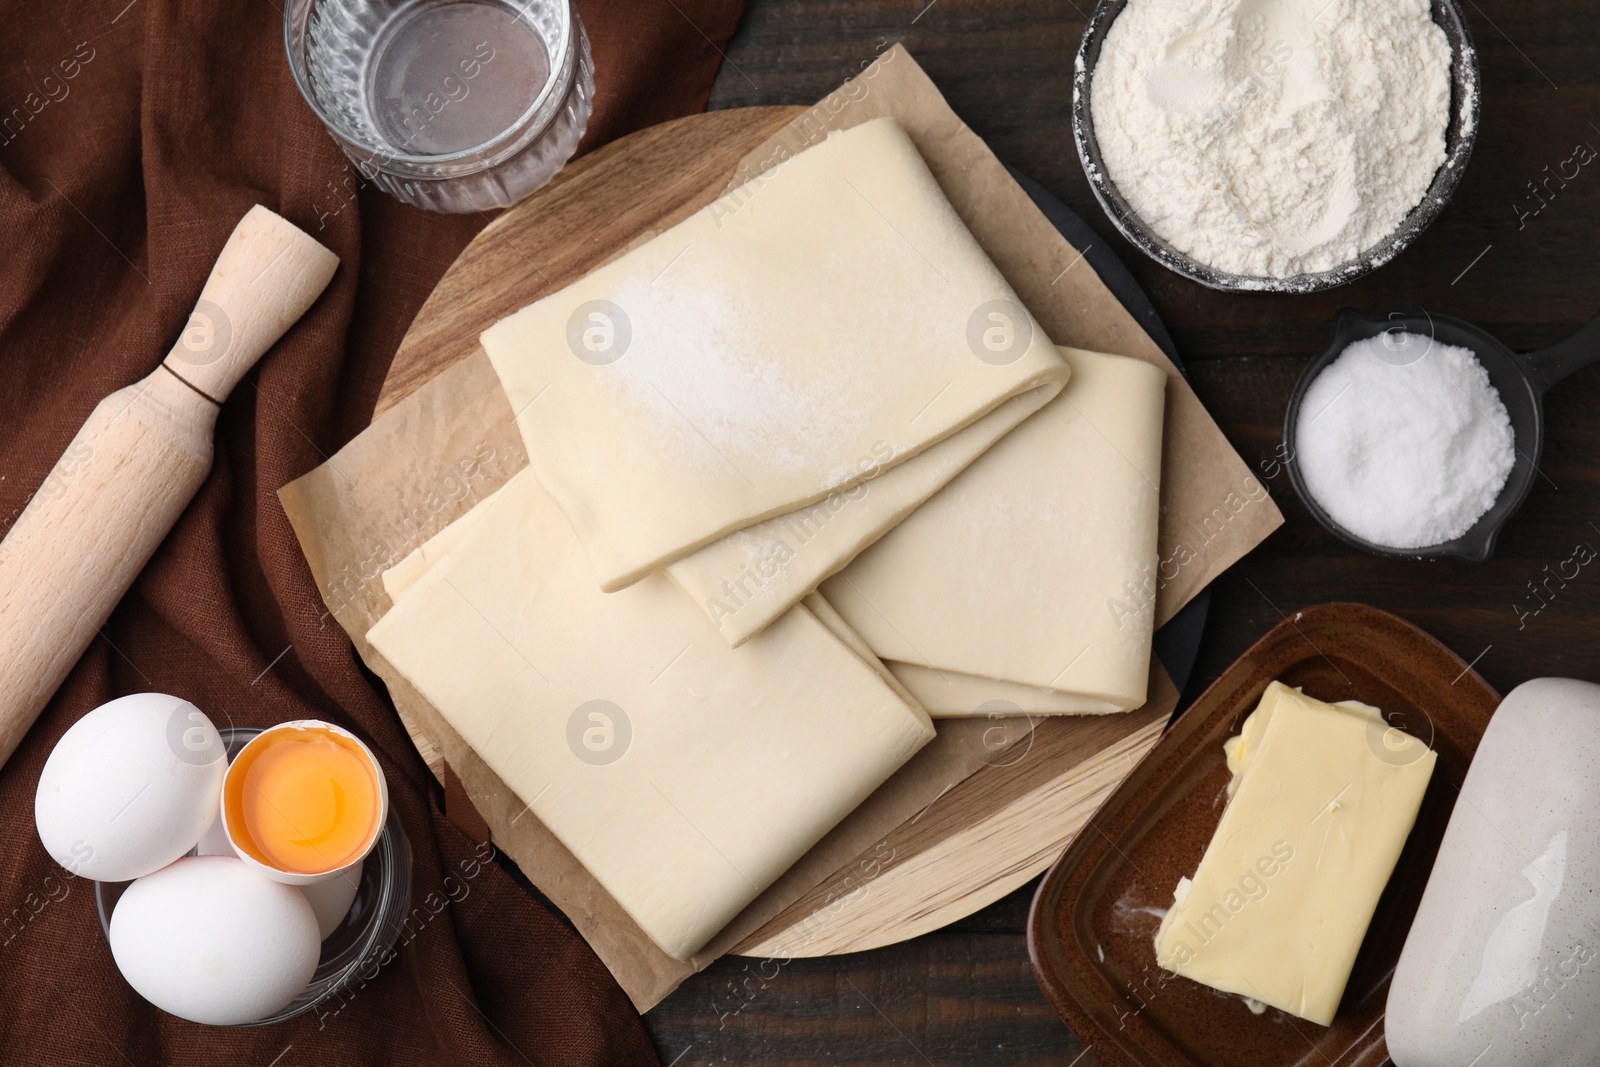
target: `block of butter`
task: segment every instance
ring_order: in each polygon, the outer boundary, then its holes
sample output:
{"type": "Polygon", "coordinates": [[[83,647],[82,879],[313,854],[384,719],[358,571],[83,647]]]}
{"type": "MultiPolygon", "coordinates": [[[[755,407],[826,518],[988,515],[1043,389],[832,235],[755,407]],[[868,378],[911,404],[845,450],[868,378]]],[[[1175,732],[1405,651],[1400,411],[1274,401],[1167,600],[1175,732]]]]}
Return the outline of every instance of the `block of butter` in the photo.
{"type": "Polygon", "coordinates": [[[1413,825],[1437,757],[1418,739],[1386,725],[1377,709],[1354,701],[1327,704],[1273,681],[1241,729],[1225,746],[1233,775],[1228,804],[1193,879],[1182,879],[1155,939],[1159,966],[1210,987],[1258,1001],[1323,1026],[1331,1023],[1374,910],[1413,825]]]}

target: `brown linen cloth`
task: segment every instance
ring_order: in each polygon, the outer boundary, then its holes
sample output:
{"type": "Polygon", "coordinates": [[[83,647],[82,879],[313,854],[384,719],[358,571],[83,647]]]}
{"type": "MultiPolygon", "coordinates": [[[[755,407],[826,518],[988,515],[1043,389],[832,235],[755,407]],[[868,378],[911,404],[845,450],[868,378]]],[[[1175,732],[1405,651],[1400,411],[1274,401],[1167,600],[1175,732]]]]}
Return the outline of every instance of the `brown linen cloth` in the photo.
{"type": "MultiPolygon", "coordinates": [[[[95,0],[83,5],[9,3],[0,40],[0,488],[0,528],[8,527],[101,397],[151,372],[181,331],[207,272],[235,223],[257,201],[284,215],[338,253],[342,264],[323,298],[237,389],[220,415],[215,471],[0,776],[0,1001],[5,1004],[0,1057],[5,1063],[460,1063],[604,1065],[658,1062],[641,1022],[588,946],[442,815],[442,796],[374,679],[360,668],[346,636],[325,612],[275,491],[322,461],[367,423],[397,342],[444,269],[487,218],[434,216],[395,203],[361,184],[295,89],[286,65],[278,4],[95,0]],[[34,831],[33,798],[41,767],[55,741],[80,716],[112,697],[145,690],[190,698],[220,725],[260,725],[313,716],[351,727],[377,750],[415,853],[413,918],[395,959],[329,1010],[263,1029],[210,1029],[170,1017],[144,1002],[118,976],[96,916],[92,885],[54,866],[34,831]]],[[[594,46],[598,87],[586,148],[648,124],[701,109],[742,0],[578,0],[594,46]]]]}

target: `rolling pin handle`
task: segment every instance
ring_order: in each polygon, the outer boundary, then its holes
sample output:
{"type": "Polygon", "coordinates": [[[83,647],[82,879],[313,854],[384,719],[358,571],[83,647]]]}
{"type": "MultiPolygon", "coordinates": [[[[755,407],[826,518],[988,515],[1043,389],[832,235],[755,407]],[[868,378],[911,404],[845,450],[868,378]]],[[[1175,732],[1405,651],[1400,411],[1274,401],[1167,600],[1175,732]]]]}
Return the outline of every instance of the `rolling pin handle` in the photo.
{"type": "Polygon", "coordinates": [[[220,405],[241,378],[322,293],[338,264],[337,256],[267,208],[255,206],[237,225],[213,268],[182,337],[152,374],[102,399],[0,544],[0,767],[8,759],[211,471],[214,426],[220,405]]]}
{"type": "Polygon", "coordinates": [[[220,405],[257,360],[299,319],[325,288],[338,264],[338,257],[295,226],[259,204],[244,216],[226,243],[207,280],[184,331],[163,362],[163,366],[202,395],[220,405]]]}

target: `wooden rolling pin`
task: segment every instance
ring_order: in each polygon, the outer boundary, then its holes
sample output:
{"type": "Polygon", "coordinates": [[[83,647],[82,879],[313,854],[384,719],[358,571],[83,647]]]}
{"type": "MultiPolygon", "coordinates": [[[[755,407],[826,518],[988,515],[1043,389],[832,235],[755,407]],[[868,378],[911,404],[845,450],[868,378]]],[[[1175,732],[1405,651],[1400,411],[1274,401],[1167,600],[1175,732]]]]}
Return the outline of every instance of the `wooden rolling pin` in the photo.
{"type": "Polygon", "coordinates": [[[284,219],[258,204],[243,217],[225,245],[203,289],[185,333],[154,372],[100,402],[0,544],[0,767],[5,762],[204,481],[213,462],[213,431],[220,406],[240,379],[320,295],[337,267],[338,257],[284,219]]]}

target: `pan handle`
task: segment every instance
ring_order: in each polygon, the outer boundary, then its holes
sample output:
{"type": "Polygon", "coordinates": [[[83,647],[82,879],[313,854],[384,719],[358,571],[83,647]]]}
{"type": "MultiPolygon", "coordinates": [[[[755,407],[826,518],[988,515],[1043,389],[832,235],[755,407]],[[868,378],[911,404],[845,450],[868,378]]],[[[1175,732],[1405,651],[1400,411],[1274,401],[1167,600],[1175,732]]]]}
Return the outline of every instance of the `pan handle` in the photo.
{"type": "Polygon", "coordinates": [[[1586,367],[1600,362],[1600,316],[1596,316],[1571,336],[1555,345],[1522,356],[1534,385],[1541,394],[1567,377],[1586,367]]]}

